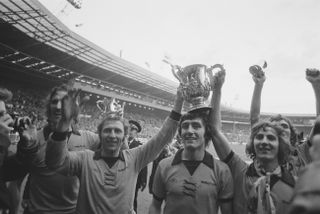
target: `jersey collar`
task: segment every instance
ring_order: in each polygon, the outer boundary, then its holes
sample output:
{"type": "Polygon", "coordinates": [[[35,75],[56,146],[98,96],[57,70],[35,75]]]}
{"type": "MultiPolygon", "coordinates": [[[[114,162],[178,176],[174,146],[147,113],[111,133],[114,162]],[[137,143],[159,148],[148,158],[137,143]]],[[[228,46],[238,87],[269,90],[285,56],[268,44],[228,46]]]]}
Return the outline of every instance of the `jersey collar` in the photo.
{"type": "MultiPolygon", "coordinates": [[[[203,160],[201,162],[210,168],[213,169],[214,167],[213,163],[214,159],[212,155],[206,151],[205,150],[205,154],[203,160]]],[[[182,155],[183,149],[179,149],[181,150],[178,150],[174,157],[171,165],[173,166],[181,163],[182,161],[182,155]]]]}

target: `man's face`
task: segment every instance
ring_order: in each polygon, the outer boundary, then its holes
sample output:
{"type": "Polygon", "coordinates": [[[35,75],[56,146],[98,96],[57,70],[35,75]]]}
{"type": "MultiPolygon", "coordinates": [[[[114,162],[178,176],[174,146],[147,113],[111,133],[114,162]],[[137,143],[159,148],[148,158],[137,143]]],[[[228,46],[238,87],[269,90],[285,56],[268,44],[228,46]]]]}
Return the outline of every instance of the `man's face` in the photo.
{"type": "Polygon", "coordinates": [[[50,113],[49,118],[50,122],[56,123],[61,119],[62,115],[62,100],[67,94],[67,92],[65,91],[57,91],[55,95],[54,94],[50,101],[50,113]]]}
{"type": "Polygon", "coordinates": [[[320,134],[317,134],[313,136],[311,140],[311,145],[313,145],[309,148],[310,154],[310,155],[313,161],[319,161],[320,159],[320,134]]]}
{"type": "Polygon", "coordinates": [[[121,121],[113,120],[108,120],[110,121],[105,121],[101,130],[100,137],[101,142],[103,150],[105,154],[113,156],[117,156],[123,143],[125,133],[124,132],[124,126],[122,122],[121,121]]]}
{"type": "Polygon", "coordinates": [[[290,142],[291,132],[289,124],[284,120],[280,120],[278,121],[274,121],[274,123],[281,127],[282,127],[285,136],[284,137],[288,139],[286,140],[290,140],[287,142],[290,142]]]}
{"type": "Polygon", "coordinates": [[[129,140],[130,140],[134,139],[137,135],[137,129],[136,128],[132,128],[132,126],[129,130],[129,140]]]}
{"type": "Polygon", "coordinates": [[[184,120],[181,124],[181,139],[185,149],[198,149],[202,147],[204,148],[205,146],[205,127],[201,118],[194,118],[196,119],[184,120]]]}
{"type": "Polygon", "coordinates": [[[254,145],[254,149],[256,154],[256,158],[263,161],[278,160],[279,142],[279,140],[275,130],[271,127],[267,127],[263,129],[260,129],[256,135],[255,135],[253,143],[254,145]]]}
{"type": "Polygon", "coordinates": [[[7,113],[5,104],[1,99],[0,101],[0,119],[4,117],[7,113]]]}

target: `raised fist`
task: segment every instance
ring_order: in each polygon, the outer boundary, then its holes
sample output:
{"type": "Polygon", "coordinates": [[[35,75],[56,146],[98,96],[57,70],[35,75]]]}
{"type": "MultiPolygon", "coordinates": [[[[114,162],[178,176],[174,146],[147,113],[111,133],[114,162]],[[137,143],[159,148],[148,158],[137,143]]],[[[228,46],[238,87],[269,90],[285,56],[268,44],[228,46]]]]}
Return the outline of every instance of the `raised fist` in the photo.
{"type": "Polygon", "coordinates": [[[220,89],[224,83],[226,74],[225,69],[221,69],[221,70],[216,73],[215,72],[214,79],[213,90],[216,89],[220,89]]]}
{"type": "Polygon", "coordinates": [[[249,71],[251,74],[253,79],[256,84],[262,84],[264,83],[266,79],[265,72],[264,72],[262,67],[258,65],[254,65],[249,67],[249,71]]]}
{"type": "Polygon", "coordinates": [[[209,68],[210,70],[209,74],[211,82],[211,86],[213,90],[221,88],[224,82],[226,73],[225,70],[225,69],[222,64],[215,64],[209,68]]]}
{"type": "Polygon", "coordinates": [[[306,79],[312,84],[320,84],[320,71],[317,69],[313,68],[310,68],[306,69],[306,79]]]}

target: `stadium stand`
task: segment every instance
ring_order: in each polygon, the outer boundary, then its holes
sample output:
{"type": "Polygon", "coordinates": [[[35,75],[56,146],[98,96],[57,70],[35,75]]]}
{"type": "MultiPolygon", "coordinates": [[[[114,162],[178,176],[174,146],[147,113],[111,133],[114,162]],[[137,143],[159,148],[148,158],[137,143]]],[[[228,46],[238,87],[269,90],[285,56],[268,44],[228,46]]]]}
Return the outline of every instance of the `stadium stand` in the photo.
{"type": "MultiPolygon", "coordinates": [[[[0,21],[0,69],[1,84],[14,92],[11,111],[24,116],[33,113],[41,115],[40,120],[45,121],[43,109],[43,101],[49,89],[56,85],[69,81],[74,81],[75,88],[81,88],[92,100],[84,107],[79,124],[80,128],[94,130],[100,118],[95,104],[96,100],[105,97],[114,97],[121,102],[126,102],[125,115],[128,119],[134,119],[139,121],[145,126],[141,136],[147,138],[153,135],[160,126],[171,107],[173,103],[175,91],[178,84],[160,76],[110,53],[71,31],[55,17],[37,0],[22,0],[14,3],[10,1],[0,2],[2,14],[0,21]]],[[[222,111],[223,129],[231,142],[246,143],[249,137],[250,126],[248,113],[223,106],[222,111]]],[[[286,115],[292,120],[299,132],[309,133],[314,117],[309,115],[286,115]]],[[[262,114],[262,119],[268,117],[273,114],[262,114]]]]}

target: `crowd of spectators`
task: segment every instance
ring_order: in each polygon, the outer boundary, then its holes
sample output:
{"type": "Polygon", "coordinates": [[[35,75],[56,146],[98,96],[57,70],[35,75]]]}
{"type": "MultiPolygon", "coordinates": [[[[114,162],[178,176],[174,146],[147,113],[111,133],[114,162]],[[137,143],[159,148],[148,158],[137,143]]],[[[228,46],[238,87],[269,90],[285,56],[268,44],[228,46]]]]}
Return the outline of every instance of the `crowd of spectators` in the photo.
{"type": "MultiPolygon", "coordinates": [[[[49,90],[44,88],[39,91],[39,88],[25,87],[20,84],[10,84],[2,82],[2,85],[12,91],[14,95],[11,102],[8,107],[8,111],[13,115],[20,116],[26,116],[37,115],[39,123],[38,126],[40,128],[44,126],[46,122],[44,107],[45,100],[49,90]]],[[[143,128],[139,136],[141,138],[147,139],[154,135],[160,128],[165,118],[164,114],[158,114],[157,110],[151,109],[153,110],[144,109],[140,110],[132,106],[126,105],[124,115],[129,120],[135,120],[140,122],[143,128]]],[[[243,144],[247,143],[247,139],[249,139],[250,129],[249,122],[248,124],[242,123],[249,117],[242,114],[231,113],[230,111],[222,112],[222,117],[223,121],[222,125],[222,129],[229,141],[243,144]],[[234,120],[236,117],[241,121],[234,120]]],[[[100,111],[95,104],[95,100],[91,100],[83,108],[79,119],[78,126],[81,129],[95,132],[97,126],[101,120],[102,116],[100,111]]],[[[297,120],[294,121],[301,121],[301,124],[304,124],[304,119],[297,120]]]]}

